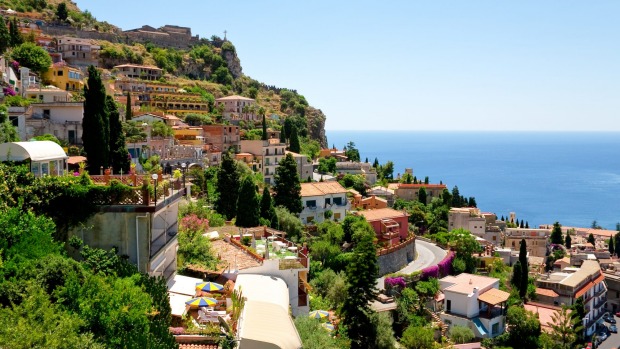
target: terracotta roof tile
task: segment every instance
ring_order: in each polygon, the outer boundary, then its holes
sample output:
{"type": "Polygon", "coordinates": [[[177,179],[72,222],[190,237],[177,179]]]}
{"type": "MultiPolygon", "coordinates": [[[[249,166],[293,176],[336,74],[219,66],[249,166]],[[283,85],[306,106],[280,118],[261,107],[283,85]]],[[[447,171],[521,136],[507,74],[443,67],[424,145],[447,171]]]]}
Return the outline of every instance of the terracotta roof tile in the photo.
{"type": "Polygon", "coordinates": [[[536,288],[536,294],[540,295],[554,298],[559,296],[556,292],[550,289],[540,288],[536,288]]]}
{"type": "Polygon", "coordinates": [[[336,181],[325,181],[327,182],[305,183],[301,184],[301,197],[316,196],[320,196],[332,194],[346,193],[346,189],[336,181]]]}
{"type": "Polygon", "coordinates": [[[405,212],[396,210],[389,208],[382,208],[380,209],[366,210],[354,212],[357,214],[364,216],[368,222],[384,219],[408,216],[405,212]]]}

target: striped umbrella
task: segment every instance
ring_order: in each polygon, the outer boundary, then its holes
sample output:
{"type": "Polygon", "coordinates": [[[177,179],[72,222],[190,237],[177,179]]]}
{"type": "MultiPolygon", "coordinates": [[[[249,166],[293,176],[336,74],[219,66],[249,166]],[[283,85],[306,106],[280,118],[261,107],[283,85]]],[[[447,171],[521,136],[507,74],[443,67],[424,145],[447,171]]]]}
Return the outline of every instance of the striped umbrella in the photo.
{"type": "Polygon", "coordinates": [[[319,319],[327,318],[329,315],[330,314],[326,311],[322,310],[317,310],[310,312],[309,315],[310,318],[319,319]]]}
{"type": "Polygon", "coordinates": [[[217,300],[207,297],[196,297],[198,298],[193,298],[188,301],[185,302],[185,304],[189,305],[194,308],[201,307],[213,306],[217,304],[217,300]]]}
{"type": "Polygon", "coordinates": [[[208,292],[213,291],[219,291],[223,290],[224,286],[218,283],[210,282],[202,282],[204,283],[200,283],[196,284],[196,290],[204,291],[208,292]]]}
{"type": "Polygon", "coordinates": [[[324,323],[323,322],[322,327],[326,329],[330,332],[334,331],[334,325],[330,323],[324,323]]]}

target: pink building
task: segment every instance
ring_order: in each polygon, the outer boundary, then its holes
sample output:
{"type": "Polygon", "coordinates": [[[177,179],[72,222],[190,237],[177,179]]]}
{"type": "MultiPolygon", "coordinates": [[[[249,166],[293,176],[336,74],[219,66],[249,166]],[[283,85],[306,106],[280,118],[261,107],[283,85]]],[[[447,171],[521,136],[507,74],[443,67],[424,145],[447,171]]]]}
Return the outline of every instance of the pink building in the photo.
{"type": "Polygon", "coordinates": [[[374,229],[379,241],[390,241],[391,244],[396,244],[408,237],[408,219],[409,215],[405,212],[396,210],[389,208],[381,208],[381,209],[358,211],[354,213],[363,216],[364,216],[374,229]]]}

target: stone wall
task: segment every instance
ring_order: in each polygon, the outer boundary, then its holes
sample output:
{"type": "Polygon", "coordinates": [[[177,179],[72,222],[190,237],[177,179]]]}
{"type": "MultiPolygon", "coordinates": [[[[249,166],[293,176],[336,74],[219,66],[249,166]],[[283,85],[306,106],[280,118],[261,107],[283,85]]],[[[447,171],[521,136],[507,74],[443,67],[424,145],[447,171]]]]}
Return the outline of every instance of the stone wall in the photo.
{"type": "Polygon", "coordinates": [[[68,36],[86,39],[106,40],[112,42],[121,42],[121,38],[117,34],[113,33],[104,33],[93,31],[87,31],[79,30],[76,28],[68,26],[40,26],[43,33],[54,37],[61,36],[68,36]]]}
{"type": "Polygon", "coordinates": [[[398,271],[404,267],[415,258],[415,238],[411,238],[411,239],[389,249],[381,251],[377,257],[379,269],[379,276],[381,276],[398,271]]]}

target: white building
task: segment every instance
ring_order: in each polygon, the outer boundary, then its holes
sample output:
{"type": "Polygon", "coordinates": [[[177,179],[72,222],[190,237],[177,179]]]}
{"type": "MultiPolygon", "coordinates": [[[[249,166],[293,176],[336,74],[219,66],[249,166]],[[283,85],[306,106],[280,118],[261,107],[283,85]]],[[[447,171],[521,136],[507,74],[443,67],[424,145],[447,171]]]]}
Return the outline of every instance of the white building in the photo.
{"type": "Polygon", "coordinates": [[[504,333],[505,326],[506,303],[510,294],[499,289],[499,279],[463,273],[457,276],[448,276],[439,280],[441,290],[445,297],[444,311],[440,316],[441,320],[450,327],[456,325],[469,327],[477,338],[492,338],[504,333]]]}
{"type": "Polygon", "coordinates": [[[300,219],[303,224],[318,224],[325,220],[326,212],[331,211],[331,216],[328,215],[330,220],[339,221],[344,219],[346,211],[350,209],[350,204],[346,197],[346,189],[336,181],[324,182],[301,183],[302,212],[300,214],[300,219]]]}
{"type": "Polygon", "coordinates": [[[270,184],[275,184],[274,178],[275,172],[280,160],[285,156],[285,152],[286,144],[280,143],[279,139],[270,139],[268,140],[244,140],[240,141],[241,153],[247,153],[251,154],[257,158],[261,163],[260,169],[261,168],[265,183],[270,184]]]}
{"type": "Polygon", "coordinates": [[[35,141],[31,142],[13,142],[0,144],[0,161],[15,161],[17,162],[28,161],[32,173],[37,177],[45,175],[58,176],[63,175],[66,168],[66,161],[68,157],[62,148],[56,143],[49,141],[35,141]]]}
{"type": "Polygon", "coordinates": [[[304,181],[313,178],[313,165],[311,160],[305,155],[292,152],[286,150],[286,154],[291,154],[293,157],[297,165],[297,171],[301,181],[304,181]]]}
{"type": "Polygon", "coordinates": [[[377,180],[377,174],[376,170],[370,163],[360,162],[354,162],[349,161],[345,162],[336,162],[336,171],[337,173],[358,175],[357,174],[363,175],[366,181],[371,185],[375,184],[377,180]]]}

